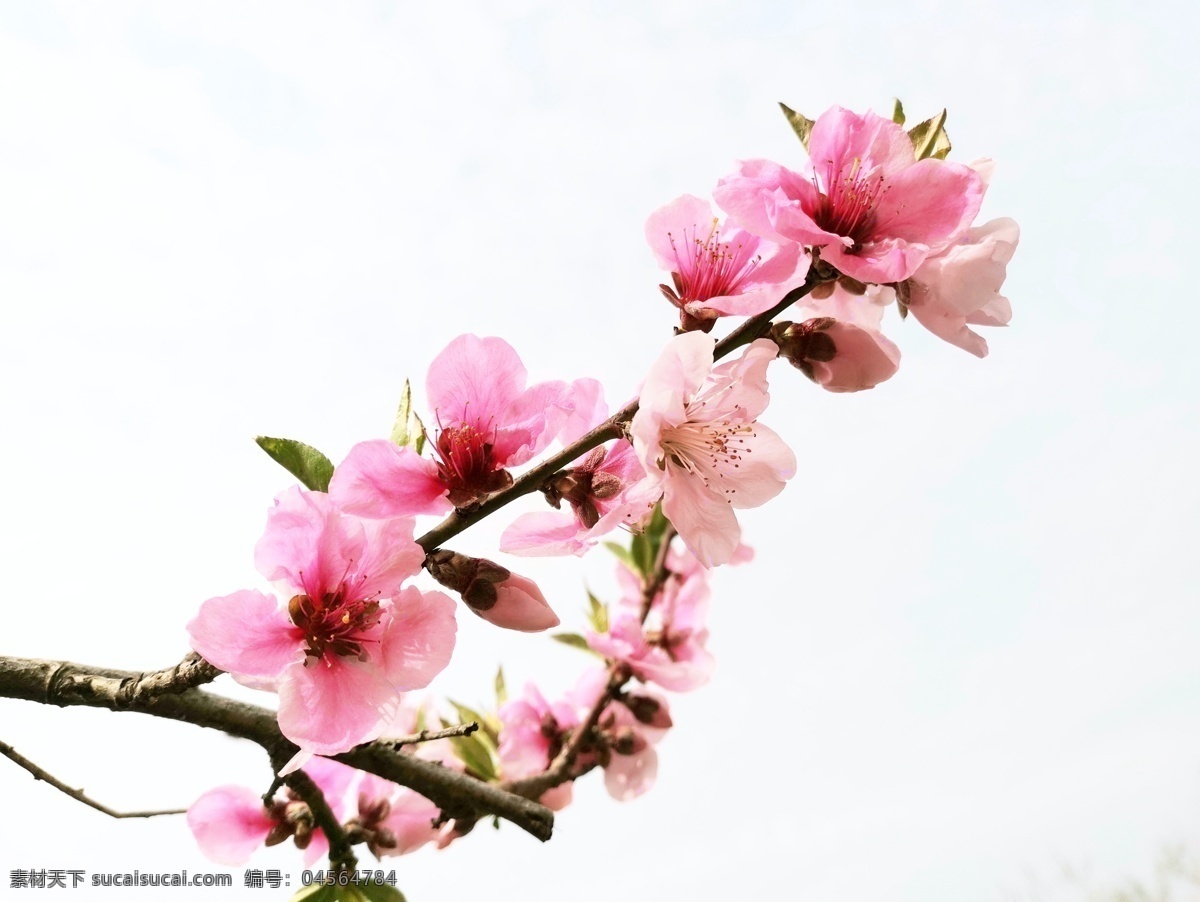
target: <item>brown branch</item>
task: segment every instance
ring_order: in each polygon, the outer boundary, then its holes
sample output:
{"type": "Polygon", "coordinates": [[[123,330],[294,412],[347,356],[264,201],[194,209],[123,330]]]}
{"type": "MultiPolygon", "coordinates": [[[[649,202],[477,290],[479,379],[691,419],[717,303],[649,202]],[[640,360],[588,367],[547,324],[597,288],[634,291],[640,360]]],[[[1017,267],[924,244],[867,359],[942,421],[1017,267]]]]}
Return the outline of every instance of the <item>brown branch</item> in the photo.
{"type": "MultiPolygon", "coordinates": [[[[64,662],[0,657],[0,696],[62,706],[86,706],[146,714],[213,729],[257,743],[272,756],[290,758],[299,749],[280,733],[274,711],[224,698],[199,689],[142,698],[124,707],[118,702],[121,682],[138,674],[64,662]]],[[[398,753],[386,740],[358,746],[334,759],[417,791],[444,811],[459,817],[494,815],[505,818],[545,842],[553,831],[553,814],[541,805],[416,756],[398,753]]]]}
{"type": "Polygon", "coordinates": [[[122,812],[116,811],[88,797],[82,789],[71,788],[36,764],[20,754],[10,745],[0,741],[0,753],[30,773],[36,781],[43,781],[70,797],[86,805],[115,819],[134,818],[147,818],[165,815],[185,814],[188,809],[181,809],[122,812]]]}
{"type": "MultiPolygon", "coordinates": [[[[357,867],[357,859],[353,852],[351,840],[331,809],[320,787],[302,770],[296,770],[281,779],[296,796],[304,801],[312,815],[316,826],[322,830],[329,843],[329,863],[335,872],[353,872],[357,867]]],[[[271,753],[271,764],[276,773],[286,765],[290,759],[271,753]]]]}
{"type": "Polygon", "coordinates": [[[177,693],[210,682],[224,672],[205,660],[194,651],[188,653],[179,664],[167,669],[128,676],[123,679],[117,695],[117,704],[121,707],[129,707],[156,695],[167,693],[177,693]]]}
{"type": "Polygon", "coordinates": [[[467,736],[479,730],[479,723],[474,722],[458,725],[435,731],[422,730],[417,733],[405,736],[398,739],[391,739],[387,741],[397,752],[403,745],[410,745],[460,736],[467,736]]]}
{"type": "MultiPolygon", "coordinates": [[[[582,455],[605,442],[622,436],[626,427],[638,409],[638,403],[635,399],[575,442],[520,476],[507,488],[495,493],[479,505],[468,510],[455,510],[440,523],[416,540],[426,552],[434,550],[445,542],[516,499],[543,487],[551,476],[582,455]]],[[[763,335],[774,317],[812,291],[815,287],[837,276],[818,259],[811,267],[805,283],[787,293],[772,309],[748,318],[714,346],[714,361],[723,358],[739,347],[763,335]]]]}

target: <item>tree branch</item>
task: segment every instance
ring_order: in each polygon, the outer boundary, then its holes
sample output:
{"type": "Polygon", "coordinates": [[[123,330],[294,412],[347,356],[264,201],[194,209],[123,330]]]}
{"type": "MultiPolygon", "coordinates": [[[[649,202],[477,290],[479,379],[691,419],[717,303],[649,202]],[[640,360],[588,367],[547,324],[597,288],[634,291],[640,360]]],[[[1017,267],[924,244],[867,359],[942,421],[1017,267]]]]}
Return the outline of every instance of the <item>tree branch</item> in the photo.
{"type": "MultiPolygon", "coordinates": [[[[335,872],[353,872],[357,867],[357,859],[353,852],[350,839],[332,811],[320,787],[302,770],[296,770],[281,779],[308,807],[316,826],[322,830],[329,843],[329,859],[331,867],[335,872]]],[[[288,763],[289,758],[271,753],[271,764],[276,773],[288,763]]]]}
{"type": "Polygon", "coordinates": [[[147,818],[165,815],[185,814],[187,809],[158,810],[129,812],[119,812],[97,802],[86,795],[82,789],[71,788],[36,764],[20,754],[10,745],[0,741],[0,753],[30,773],[35,780],[45,782],[72,798],[115,819],[134,818],[147,818]]]}
{"type": "MultiPolygon", "coordinates": [[[[141,698],[123,707],[118,701],[122,681],[138,674],[57,661],[0,657],[0,696],[60,706],[86,706],[146,714],[213,729],[257,743],[273,756],[292,757],[299,749],[280,733],[274,711],[220,697],[199,689],[141,698]]],[[[398,753],[387,740],[367,743],[335,757],[339,761],[417,791],[451,816],[467,818],[494,815],[505,818],[545,842],[553,833],[553,814],[547,809],[524,798],[415,756],[398,753]]]]}
{"type": "Polygon", "coordinates": [[[118,691],[117,702],[119,707],[128,707],[159,694],[181,692],[212,681],[223,672],[209,663],[194,651],[188,653],[180,663],[171,668],[147,673],[141,673],[124,678],[118,691]]]}

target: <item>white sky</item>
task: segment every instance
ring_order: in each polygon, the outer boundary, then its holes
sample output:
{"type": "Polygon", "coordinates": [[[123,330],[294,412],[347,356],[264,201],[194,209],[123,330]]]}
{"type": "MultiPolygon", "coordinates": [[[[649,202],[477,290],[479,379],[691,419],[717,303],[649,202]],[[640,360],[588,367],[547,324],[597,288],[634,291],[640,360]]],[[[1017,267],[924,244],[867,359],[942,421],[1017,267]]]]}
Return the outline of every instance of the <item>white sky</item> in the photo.
{"type": "MultiPolygon", "coordinates": [[[[8,579],[0,652],[147,670],[175,662],[186,650],[183,626],[204,598],[259,584],[250,555],[272,496],[289,481],[249,440],[257,433],[300,437],[339,459],[356,440],[384,435],[404,377],[420,384],[431,356],[462,330],[508,337],[537,379],[597,376],[617,401],[632,392],[673,324],[641,228],[648,212],[683,192],[706,194],[740,157],[801,161],[776,100],[815,115],[833,103],[885,111],[897,94],[915,119],[948,105],[956,159],[999,162],[983,215],[1016,217],[1024,234],[1006,286],[1016,317],[982,362],[923,333],[916,322],[887,324],[905,356],[897,378],[869,394],[832,397],[781,367],[765,421],[793,443],[802,471],[777,502],[744,518],[757,563],[719,575],[711,641],[720,665],[712,685],[678,700],[653,793],[621,806],[588,780],[545,848],[510,826],[392,861],[413,902],[479,889],[503,900],[796,899],[937,902],[1033,898],[1032,881],[1045,879],[1047,898],[1083,898],[1047,878],[1065,861],[1105,879],[1147,874],[1165,842],[1200,843],[1200,619],[1193,556],[1199,531],[1196,306],[1182,280],[1195,249],[1197,14],[1168,3],[532,3],[11,3],[0,4],[0,459],[9,489],[0,537],[8,579]]],[[[265,758],[254,746],[151,718],[0,701],[0,739],[116,808],[175,807],[224,782],[266,788],[265,758]]],[[[198,854],[182,819],[110,823],[0,760],[0,880],[14,867],[218,871],[198,854]]],[[[482,704],[501,659],[514,686],[533,676],[554,693],[587,662],[543,638],[503,635],[463,613],[458,655],[434,688],[482,704]]],[[[607,587],[606,563],[530,565],[569,625],[580,623],[581,576],[607,587]]],[[[299,877],[300,857],[288,846],[254,860],[299,877]]],[[[487,554],[502,523],[463,538],[462,549],[487,554]]]]}

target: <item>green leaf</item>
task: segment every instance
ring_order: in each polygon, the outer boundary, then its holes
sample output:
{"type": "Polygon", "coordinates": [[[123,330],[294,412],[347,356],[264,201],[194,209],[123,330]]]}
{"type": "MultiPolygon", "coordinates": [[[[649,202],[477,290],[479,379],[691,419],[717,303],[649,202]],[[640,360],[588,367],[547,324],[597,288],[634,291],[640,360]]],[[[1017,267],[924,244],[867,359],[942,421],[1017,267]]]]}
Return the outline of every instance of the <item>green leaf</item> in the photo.
{"type": "Polygon", "coordinates": [[[604,541],[603,543],[606,548],[624,564],[632,570],[636,570],[636,564],[628,548],[611,541],[604,541]]]}
{"type": "Polygon", "coordinates": [[[316,449],[306,444],[294,440],[261,436],[257,436],[255,441],[269,456],[296,477],[304,486],[314,491],[326,492],[335,467],[326,456],[316,449]]]}
{"type": "Polygon", "coordinates": [[[909,135],[914,147],[914,152],[917,160],[933,157],[939,159],[945,159],[951,149],[951,144],[944,127],[948,112],[944,108],[939,115],[930,119],[926,120],[909,130],[909,135]]]}
{"type": "Polygon", "coordinates": [[[390,437],[391,441],[400,446],[413,448],[419,456],[422,452],[425,442],[425,435],[423,425],[412,407],[411,385],[406,379],[390,437]]]}
{"type": "Polygon", "coordinates": [[[366,902],[406,902],[405,896],[396,888],[387,883],[365,882],[358,885],[357,889],[366,902]]]}
{"type": "Polygon", "coordinates": [[[899,125],[904,126],[906,120],[902,104],[898,98],[894,98],[894,106],[892,114],[892,121],[899,125]]]}
{"type": "Polygon", "coordinates": [[[479,737],[478,732],[467,736],[459,736],[450,738],[455,754],[470,772],[481,779],[490,782],[497,779],[497,767],[491,751],[488,747],[479,737]]]}
{"type": "Polygon", "coordinates": [[[590,609],[588,615],[593,628],[596,633],[607,633],[609,628],[608,606],[603,603],[588,589],[587,593],[590,609]]]}
{"type": "Polygon", "coordinates": [[[551,634],[551,638],[563,644],[592,654],[596,654],[591,648],[583,636],[575,633],[558,633],[551,634]]]}
{"type": "Polygon", "coordinates": [[[816,123],[782,103],[778,103],[792,128],[807,151],[812,129],[816,123]]]}
{"type": "Polygon", "coordinates": [[[502,665],[497,671],[494,683],[497,706],[504,704],[508,697],[504,675],[502,665]]]}

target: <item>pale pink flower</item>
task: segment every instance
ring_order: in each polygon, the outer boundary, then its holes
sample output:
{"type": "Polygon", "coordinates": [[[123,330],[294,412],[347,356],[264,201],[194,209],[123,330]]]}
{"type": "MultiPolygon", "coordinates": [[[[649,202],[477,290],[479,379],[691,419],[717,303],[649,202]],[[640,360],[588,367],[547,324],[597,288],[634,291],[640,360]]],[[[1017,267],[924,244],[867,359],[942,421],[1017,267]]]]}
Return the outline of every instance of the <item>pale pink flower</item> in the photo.
{"type": "Polygon", "coordinates": [[[1001,218],[970,229],[958,242],[924,262],[906,282],[909,310],[912,316],[935,335],[981,358],[988,354],[987,342],[967,325],[1005,326],[1011,318],[1011,307],[1007,299],[999,294],[1006,275],[1006,265],[1013,256],[1019,240],[1019,227],[1013,219],[1001,218]]]}
{"type": "Polygon", "coordinates": [[[411,519],[364,520],[342,513],[326,495],[292,488],[278,497],[255,553],[257,567],[267,579],[280,583],[287,601],[281,606],[273,596],[249,589],[206,601],[188,627],[193,648],[210,663],[237,676],[274,681],[279,695],[280,730],[306,754],[336,754],[377,736],[395,716],[401,692],[425,686],[450,660],[455,638],[454,601],[440,592],[424,593],[413,587],[400,588],[403,580],[419,571],[425,553],[414,541],[411,519]]]}
{"type": "Polygon", "coordinates": [[[708,635],[706,623],[711,593],[708,583],[708,572],[689,555],[695,566],[688,574],[671,572],[652,602],[644,622],[642,617],[643,591],[641,580],[623,565],[618,565],[618,579],[623,589],[621,597],[610,613],[610,626],[606,633],[587,632],[586,638],[590,647],[604,657],[625,663],[634,675],[644,682],[653,683],[673,691],[689,691],[707,683],[716,664],[706,646],[708,635]]]}
{"type": "Polygon", "coordinates": [[[911,139],[900,125],[869,112],[862,115],[835,106],[815,120],[809,140],[809,161],[799,173],[765,160],[742,161],[735,173],[721,180],[714,194],[718,204],[751,231],[774,241],[793,241],[821,249],[821,257],[843,273],[865,283],[893,283],[909,278],[926,258],[950,244],[970,225],[979,209],[985,185],[980,175],[968,166],[932,158],[917,161],[911,139]]]}
{"type": "Polygon", "coordinates": [[[834,392],[850,392],[873,388],[897,373],[901,351],[879,331],[884,308],[870,299],[868,294],[856,295],[835,282],[827,285],[819,296],[810,295],[797,308],[796,315],[810,317],[801,322],[776,324],[771,333],[780,348],[780,354],[825,389],[834,392]]]}
{"type": "Polygon", "coordinates": [[[790,290],[804,283],[810,260],[796,242],[775,243],[746,231],[730,221],[722,224],[707,201],[686,194],[652,213],[645,226],[646,238],[659,265],[672,274],[673,286],[660,285],[661,292],[680,310],[681,329],[710,331],[717,318],[724,315],[750,316],[764,311],[779,301],[790,290]]]}
{"type": "Polygon", "coordinates": [[[563,381],[545,382],[526,387],[527,373],[515,350],[502,339],[465,334],[455,339],[432,361],[425,381],[435,434],[432,444],[436,460],[424,460],[411,450],[380,439],[357,444],[334,473],[329,492],[344,510],[361,516],[378,518],[442,512],[452,506],[465,507],[512,483],[508,468],[525,463],[554,440],[574,407],[570,389],[563,381]]]}
{"type": "MultiPolygon", "coordinates": [[[[292,837],[298,848],[305,850],[305,863],[310,864],[323,857],[328,848],[328,840],[314,822],[306,804],[286,788],[266,807],[260,794],[246,787],[227,785],[206,792],[188,808],[187,823],[202,853],[212,861],[228,866],[238,866],[247,862],[258,848],[277,844],[292,837]]],[[[340,819],[344,814],[346,792],[356,772],[350,767],[316,757],[303,768],[321,790],[335,816],[340,819]]]]}
{"type": "Polygon", "coordinates": [[[702,333],[692,332],[674,337],[651,368],[641,392],[640,405],[629,427],[632,441],[646,473],[663,491],[663,511],[688,547],[706,567],[727,562],[739,544],[740,530],[733,508],[755,508],[777,495],[797,468],[794,454],[773,431],[756,421],[768,403],[766,371],[778,348],[769,338],[752,342],[738,359],[713,367],[713,341],[702,333]]]}
{"type": "MultiPolygon", "coordinates": [[[[631,444],[623,439],[592,450],[572,467],[557,474],[548,481],[541,491],[556,509],[566,502],[568,511],[530,513],[519,516],[501,535],[500,549],[507,553],[526,556],[583,555],[595,545],[599,538],[620,526],[635,527],[650,514],[661,493],[657,485],[647,478],[631,444]]],[[[590,413],[588,420],[577,419],[571,435],[564,429],[563,442],[571,441],[607,419],[608,409],[598,389],[585,395],[590,413]]],[[[592,380],[578,380],[577,385],[592,380]]]]}

